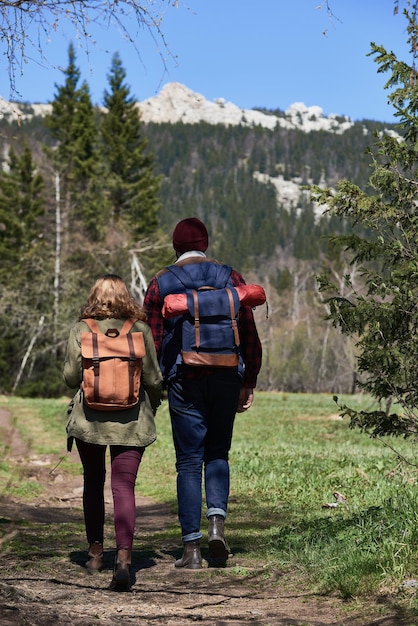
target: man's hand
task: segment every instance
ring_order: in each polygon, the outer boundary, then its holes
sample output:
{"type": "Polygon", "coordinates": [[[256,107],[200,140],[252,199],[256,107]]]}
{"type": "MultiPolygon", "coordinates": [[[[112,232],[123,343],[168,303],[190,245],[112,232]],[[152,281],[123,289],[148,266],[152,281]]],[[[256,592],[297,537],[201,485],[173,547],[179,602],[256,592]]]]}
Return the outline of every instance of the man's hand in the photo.
{"type": "Polygon", "coordinates": [[[244,412],[250,408],[253,402],[254,396],[254,390],[249,388],[241,388],[240,392],[238,405],[237,412],[239,413],[244,412]]]}

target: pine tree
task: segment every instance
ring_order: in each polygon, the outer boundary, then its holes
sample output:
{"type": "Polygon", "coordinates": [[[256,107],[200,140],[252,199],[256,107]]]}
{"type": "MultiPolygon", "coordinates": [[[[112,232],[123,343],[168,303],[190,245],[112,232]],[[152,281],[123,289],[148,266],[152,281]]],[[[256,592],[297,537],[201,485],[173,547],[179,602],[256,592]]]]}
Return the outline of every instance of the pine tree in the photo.
{"type": "Polygon", "coordinates": [[[42,221],[45,210],[44,182],[33,159],[30,149],[25,139],[22,153],[18,155],[12,147],[9,152],[8,167],[0,172],[0,325],[3,329],[0,342],[0,389],[4,392],[10,392],[25,349],[32,330],[39,322],[39,317],[50,308],[49,291],[38,289],[44,275],[48,275],[48,265],[50,257],[42,221]]]}
{"type": "Polygon", "coordinates": [[[54,161],[60,169],[60,173],[66,178],[72,170],[74,158],[74,145],[77,139],[74,130],[74,122],[80,97],[80,90],[78,86],[80,79],[80,69],[75,65],[76,60],[74,48],[73,44],[70,43],[68,53],[68,66],[63,72],[66,78],[63,86],[55,85],[57,89],[56,96],[52,103],[52,111],[50,115],[45,118],[45,124],[50,130],[56,144],[54,161]]]}
{"type": "Polygon", "coordinates": [[[18,156],[12,147],[9,153],[8,169],[0,172],[0,255],[2,259],[0,274],[7,276],[9,285],[11,279],[19,275],[19,271],[24,258],[35,246],[42,234],[42,230],[39,219],[43,214],[45,209],[45,200],[43,196],[44,184],[42,175],[38,172],[28,145],[25,140],[22,155],[18,156]],[[12,277],[8,276],[11,269],[13,269],[12,277]]]}
{"type": "Polygon", "coordinates": [[[57,92],[52,105],[52,111],[45,121],[56,144],[54,148],[46,151],[53,162],[59,177],[60,188],[63,210],[63,229],[66,236],[72,231],[81,229],[90,238],[99,239],[107,220],[106,203],[101,184],[103,176],[102,165],[97,145],[97,115],[92,104],[88,86],[85,81],[79,86],[80,72],[76,64],[74,48],[70,43],[68,67],[63,71],[66,77],[64,85],[57,87],[57,92]]]}
{"type": "Polygon", "coordinates": [[[418,429],[418,373],[416,359],[418,348],[418,195],[417,191],[418,83],[415,62],[417,51],[418,28],[415,14],[410,16],[406,13],[409,23],[408,29],[413,65],[402,62],[382,47],[372,44],[372,51],[380,71],[392,73],[385,87],[394,89],[389,96],[400,122],[398,135],[389,134],[377,135],[375,147],[370,150],[374,169],[370,182],[372,192],[368,194],[349,181],[341,181],[336,192],[316,188],[315,195],[319,203],[327,205],[329,212],[367,230],[368,235],[349,234],[332,237],[332,241],[348,254],[352,265],[360,265],[361,280],[346,274],[343,290],[325,275],[319,277],[319,283],[331,308],[330,318],[347,335],[357,338],[359,385],[379,401],[385,401],[387,409],[360,412],[341,405],[342,415],[349,415],[351,427],[358,427],[372,435],[416,436],[418,429]],[[394,400],[401,410],[390,414],[390,406],[394,400]]]}
{"type": "Polygon", "coordinates": [[[102,116],[101,127],[102,148],[106,167],[106,186],[110,200],[113,222],[116,227],[126,223],[132,236],[132,240],[136,241],[154,232],[158,226],[159,203],[158,198],[159,180],[153,173],[154,162],[153,157],[147,150],[148,140],[142,136],[139,112],[129,88],[125,82],[126,74],[118,54],[114,54],[108,79],[110,91],[105,90],[104,103],[107,112],[102,116]]]}
{"type": "Polygon", "coordinates": [[[88,85],[84,81],[80,89],[78,108],[78,113],[74,119],[74,168],[72,176],[74,180],[73,205],[73,219],[84,225],[88,237],[97,240],[103,239],[109,227],[109,204],[103,190],[104,170],[104,164],[101,158],[97,137],[98,131],[98,118],[92,106],[88,85]]]}

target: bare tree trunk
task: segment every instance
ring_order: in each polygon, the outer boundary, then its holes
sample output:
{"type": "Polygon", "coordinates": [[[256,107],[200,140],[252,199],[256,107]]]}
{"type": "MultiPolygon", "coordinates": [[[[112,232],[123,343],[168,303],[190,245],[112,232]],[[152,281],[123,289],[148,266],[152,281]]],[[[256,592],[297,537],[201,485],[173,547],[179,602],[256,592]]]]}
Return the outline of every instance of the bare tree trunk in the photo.
{"type": "Polygon", "coordinates": [[[38,327],[32,336],[31,340],[23,358],[21,363],[20,368],[15,380],[12,390],[14,393],[19,383],[25,367],[36,340],[40,333],[41,333],[44,321],[44,315],[39,319],[38,327]]]}
{"type": "Polygon", "coordinates": [[[330,332],[330,323],[328,323],[322,340],[322,344],[321,359],[320,366],[318,371],[317,386],[317,392],[321,391],[322,387],[322,383],[326,377],[326,360],[328,349],[328,340],[330,332]]]}
{"type": "Polygon", "coordinates": [[[142,306],[147,287],[147,282],[144,275],[135,251],[131,251],[132,256],[131,263],[131,290],[132,294],[139,302],[142,306]]]}
{"type": "Polygon", "coordinates": [[[53,345],[57,346],[57,335],[59,311],[59,295],[60,283],[61,261],[61,218],[60,195],[60,177],[58,171],[55,176],[56,207],[56,232],[55,261],[54,283],[53,290],[54,296],[53,313],[54,317],[53,322],[53,345]]]}

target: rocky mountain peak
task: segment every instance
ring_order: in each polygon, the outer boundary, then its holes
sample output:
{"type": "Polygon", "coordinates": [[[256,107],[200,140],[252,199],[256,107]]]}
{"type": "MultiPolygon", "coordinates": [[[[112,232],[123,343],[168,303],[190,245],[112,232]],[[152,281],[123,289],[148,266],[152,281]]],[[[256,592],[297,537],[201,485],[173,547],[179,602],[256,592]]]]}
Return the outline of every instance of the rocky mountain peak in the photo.
{"type": "Polygon", "coordinates": [[[193,91],[179,83],[168,83],[163,87],[158,95],[138,103],[138,107],[141,112],[142,120],[146,123],[174,123],[181,122],[191,124],[202,122],[213,124],[252,126],[259,126],[271,129],[278,127],[289,129],[298,128],[307,132],[319,130],[342,133],[354,124],[349,118],[334,115],[324,116],[323,111],[319,106],[308,107],[301,103],[295,103],[282,115],[275,115],[251,109],[243,109],[232,103],[220,98],[210,101],[200,94],[193,91]]]}

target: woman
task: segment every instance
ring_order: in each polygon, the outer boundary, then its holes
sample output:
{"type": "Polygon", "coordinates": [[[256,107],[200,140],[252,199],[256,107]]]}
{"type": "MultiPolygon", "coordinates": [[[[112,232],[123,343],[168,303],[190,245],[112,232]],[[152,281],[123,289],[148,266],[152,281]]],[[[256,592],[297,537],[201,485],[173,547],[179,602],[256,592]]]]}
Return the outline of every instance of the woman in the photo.
{"type": "Polygon", "coordinates": [[[104,491],[106,468],[105,458],[107,446],[110,445],[111,469],[111,484],[114,506],[114,523],[117,549],[114,573],[110,588],[116,590],[129,590],[131,557],[136,516],[135,497],[135,484],[137,473],[145,448],[156,440],[154,415],[161,400],[161,374],[158,364],[151,330],[144,321],[146,317],[142,308],[135,302],[123,280],[118,275],[108,274],[98,279],[88,295],[87,302],[81,309],[78,323],[70,331],[63,371],[64,380],[70,388],[80,387],[70,405],[70,414],[67,425],[68,449],[71,450],[73,440],[75,440],[83,468],[84,481],[83,504],[87,540],[89,545],[87,567],[90,572],[100,571],[103,567],[103,547],[105,514],[104,491]],[[131,331],[143,333],[146,354],[143,358],[139,402],[132,408],[108,411],[98,411],[87,406],[83,399],[83,392],[80,386],[83,378],[81,344],[81,334],[91,332],[84,320],[90,318],[96,321],[102,334],[110,329],[120,331],[127,317],[137,320],[131,331]]]}

